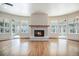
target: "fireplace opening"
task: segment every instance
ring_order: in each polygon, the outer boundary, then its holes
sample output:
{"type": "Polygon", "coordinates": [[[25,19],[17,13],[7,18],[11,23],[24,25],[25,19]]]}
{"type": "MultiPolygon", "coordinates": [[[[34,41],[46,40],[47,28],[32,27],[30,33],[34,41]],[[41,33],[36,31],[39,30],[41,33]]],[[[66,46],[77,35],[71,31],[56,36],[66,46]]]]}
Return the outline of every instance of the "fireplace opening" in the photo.
{"type": "Polygon", "coordinates": [[[34,36],[37,37],[43,37],[44,35],[44,30],[34,30],[34,36]]]}

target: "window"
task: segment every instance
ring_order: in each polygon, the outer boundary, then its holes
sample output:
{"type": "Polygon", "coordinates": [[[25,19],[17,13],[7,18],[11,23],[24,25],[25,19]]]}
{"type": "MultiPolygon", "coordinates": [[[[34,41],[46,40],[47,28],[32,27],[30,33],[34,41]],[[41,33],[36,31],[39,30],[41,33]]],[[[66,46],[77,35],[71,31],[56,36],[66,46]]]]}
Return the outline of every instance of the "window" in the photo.
{"type": "Polygon", "coordinates": [[[76,33],[75,26],[75,24],[69,24],[69,32],[72,33],[76,33]]]}
{"type": "Polygon", "coordinates": [[[0,34],[3,33],[4,33],[4,21],[2,20],[0,20],[0,34]]]}
{"type": "Polygon", "coordinates": [[[11,32],[10,31],[10,29],[9,20],[5,19],[1,19],[3,20],[0,20],[0,34],[7,33],[11,32]]]}
{"type": "Polygon", "coordinates": [[[77,23],[77,33],[79,33],[79,23],[77,23]]]}
{"type": "Polygon", "coordinates": [[[57,31],[57,21],[51,21],[51,31],[52,33],[56,33],[57,31]]]}
{"type": "Polygon", "coordinates": [[[29,25],[27,20],[23,20],[21,26],[21,32],[24,33],[28,33],[29,29],[29,25]]]}
{"type": "Polygon", "coordinates": [[[4,33],[4,28],[0,28],[0,33],[4,33]]]}
{"type": "Polygon", "coordinates": [[[9,20],[5,20],[4,25],[4,27],[5,33],[9,33],[10,31],[10,25],[9,20]]]}
{"type": "Polygon", "coordinates": [[[67,31],[71,34],[73,34],[77,33],[77,28],[76,30],[77,23],[76,25],[75,19],[72,19],[68,21],[68,27],[69,31],[67,31]]]}
{"type": "Polygon", "coordinates": [[[13,33],[13,35],[19,35],[19,28],[20,24],[18,18],[17,20],[13,19],[12,18],[11,25],[11,33],[13,33]]]}
{"type": "Polygon", "coordinates": [[[56,33],[57,27],[56,25],[51,25],[51,31],[54,33],[56,33]]]}
{"type": "Polygon", "coordinates": [[[0,27],[3,27],[4,26],[4,22],[2,21],[0,21],[0,27]]]}
{"type": "Polygon", "coordinates": [[[76,28],[78,35],[79,33],[79,17],[77,18],[76,19],[76,28]]]}

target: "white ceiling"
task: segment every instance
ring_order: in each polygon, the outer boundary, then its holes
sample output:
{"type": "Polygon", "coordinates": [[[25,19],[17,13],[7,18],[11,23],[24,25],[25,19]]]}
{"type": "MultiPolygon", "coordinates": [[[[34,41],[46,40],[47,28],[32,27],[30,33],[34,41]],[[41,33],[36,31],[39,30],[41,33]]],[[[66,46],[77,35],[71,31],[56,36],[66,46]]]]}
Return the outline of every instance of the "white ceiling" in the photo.
{"type": "Polygon", "coordinates": [[[48,13],[49,16],[57,16],[66,14],[74,12],[79,10],[79,3],[10,3],[13,4],[13,7],[6,5],[2,3],[0,3],[0,11],[5,12],[12,14],[23,16],[29,16],[34,12],[43,12],[48,13]]]}

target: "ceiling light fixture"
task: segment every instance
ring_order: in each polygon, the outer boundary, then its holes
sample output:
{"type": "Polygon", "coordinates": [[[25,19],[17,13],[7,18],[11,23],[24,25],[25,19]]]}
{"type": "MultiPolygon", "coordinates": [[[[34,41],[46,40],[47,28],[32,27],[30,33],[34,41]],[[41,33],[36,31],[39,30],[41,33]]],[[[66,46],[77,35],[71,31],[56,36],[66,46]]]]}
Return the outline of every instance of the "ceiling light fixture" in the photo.
{"type": "Polygon", "coordinates": [[[3,3],[10,6],[13,6],[13,4],[9,3],[3,3]]]}

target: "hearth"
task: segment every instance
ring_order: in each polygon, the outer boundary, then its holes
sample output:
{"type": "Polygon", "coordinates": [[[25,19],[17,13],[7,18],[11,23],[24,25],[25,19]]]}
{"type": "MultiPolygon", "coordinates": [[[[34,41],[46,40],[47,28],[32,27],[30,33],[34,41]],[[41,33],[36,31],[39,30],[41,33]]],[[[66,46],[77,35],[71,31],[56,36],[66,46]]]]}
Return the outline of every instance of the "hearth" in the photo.
{"type": "Polygon", "coordinates": [[[44,30],[34,30],[34,36],[37,37],[44,37],[44,30]]]}

